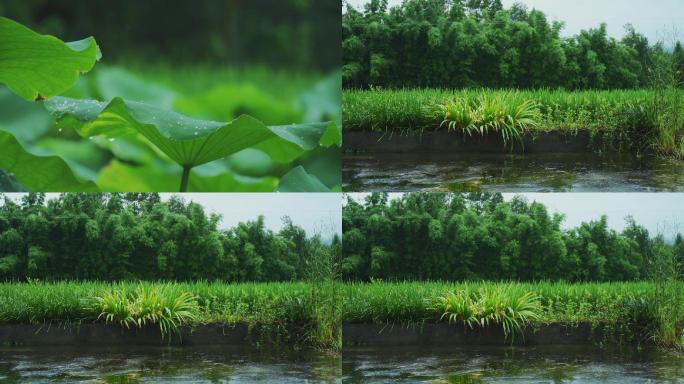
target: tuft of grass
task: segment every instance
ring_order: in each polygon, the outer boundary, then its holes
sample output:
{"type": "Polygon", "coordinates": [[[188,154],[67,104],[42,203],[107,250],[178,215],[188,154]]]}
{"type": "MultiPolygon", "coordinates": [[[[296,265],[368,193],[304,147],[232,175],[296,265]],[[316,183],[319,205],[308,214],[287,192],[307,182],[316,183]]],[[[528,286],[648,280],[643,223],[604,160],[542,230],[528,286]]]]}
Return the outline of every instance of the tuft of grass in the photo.
{"type": "Polygon", "coordinates": [[[532,100],[523,100],[512,97],[510,93],[488,93],[483,91],[475,99],[459,96],[451,98],[437,105],[438,111],[443,117],[440,127],[445,126],[450,130],[461,129],[463,133],[469,136],[476,134],[483,136],[492,131],[500,134],[505,145],[512,144],[516,142],[522,144],[523,134],[539,124],[540,115],[538,105],[532,100]]]}
{"type": "Polygon", "coordinates": [[[539,296],[532,292],[525,292],[512,285],[484,285],[472,290],[468,284],[453,291],[446,292],[436,300],[435,310],[443,313],[439,320],[447,319],[451,323],[460,323],[472,329],[477,326],[484,328],[490,326],[501,326],[506,339],[511,338],[511,342],[515,341],[516,334],[524,337],[524,328],[532,322],[540,319],[542,315],[542,310],[539,296]]]}
{"type": "Polygon", "coordinates": [[[158,325],[163,339],[175,334],[180,335],[180,327],[185,324],[197,320],[199,316],[199,309],[196,297],[188,292],[177,292],[174,285],[148,286],[140,285],[134,293],[124,292],[121,288],[102,292],[93,298],[93,304],[100,313],[97,319],[104,319],[107,324],[113,323],[129,329],[133,326],[140,328],[150,325],[158,325]]]}

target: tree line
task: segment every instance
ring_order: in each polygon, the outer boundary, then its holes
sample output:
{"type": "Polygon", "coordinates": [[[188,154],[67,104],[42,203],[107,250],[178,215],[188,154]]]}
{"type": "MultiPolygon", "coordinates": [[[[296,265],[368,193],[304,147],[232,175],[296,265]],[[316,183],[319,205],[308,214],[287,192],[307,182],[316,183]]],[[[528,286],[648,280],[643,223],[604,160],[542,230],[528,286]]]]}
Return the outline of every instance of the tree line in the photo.
{"type": "Polygon", "coordinates": [[[340,247],[340,240],[335,238],[331,244],[325,244],[318,236],[308,237],[304,229],[284,217],[282,227],[277,233],[265,228],[263,216],[225,230],[219,229],[220,215],[206,213],[202,205],[174,196],[163,202],[157,193],[66,193],[48,201],[44,193],[28,193],[16,202],[7,196],[0,196],[0,279],[11,280],[36,279],[55,280],[59,279],[92,280],[173,280],[276,281],[305,279],[311,271],[309,266],[321,264],[321,259],[332,257],[340,247]]]}
{"type": "Polygon", "coordinates": [[[359,202],[348,195],[343,209],[343,248],[340,268],[343,279],[364,281],[372,279],[405,280],[511,280],[622,281],[647,279],[654,268],[664,265],[663,260],[668,260],[682,273],[681,263],[684,259],[684,240],[680,234],[670,243],[661,236],[651,236],[647,230],[628,216],[626,227],[620,232],[609,228],[606,215],[568,230],[561,228],[563,214],[550,214],[542,203],[535,202],[529,203],[519,195],[505,202],[501,194],[409,193],[391,200],[386,193],[372,193],[359,202]]]}
{"type": "Polygon", "coordinates": [[[518,3],[505,10],[500,0],[406,0],[400,5],[388,9],[387,0],[370,0],[360,11],[348,4],[342,17],[343,83],[346,88],[389,87],[428,87],[451,88],[474,87],[511,88],[620,89],[646,87],[649,83],[649,68],[667,61],[684,74],[684,50],[678,41],[671,50],[661,42],[650,44],[647,38],[628,24],[623,38],[619,40],[608,36],[606,23],[571,37],[561,37],[562,22],[550,22],[543,12],[518,3]]]}

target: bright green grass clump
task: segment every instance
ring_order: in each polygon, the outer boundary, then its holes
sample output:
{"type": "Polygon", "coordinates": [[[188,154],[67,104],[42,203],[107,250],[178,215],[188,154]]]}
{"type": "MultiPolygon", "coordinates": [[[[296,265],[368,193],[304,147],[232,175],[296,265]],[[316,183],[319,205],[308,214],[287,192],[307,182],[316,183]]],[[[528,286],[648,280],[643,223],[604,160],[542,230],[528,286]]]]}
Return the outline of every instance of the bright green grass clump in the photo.
{"type": "Polygon", "coordinates": [[[446,126],[450,131],[459,129],[469,136],[476,134],[483,136],[490,132],[495,132],[501,136],[505,145],[517,143],[522,143],[523,134],[530,129],[537,126],[540,121],[539,109],[536,103],[530,100],[524,100],[511,96],[511,93],[489,93],[483,92],[475,98],[463,96],[456,96],[446,100],[442,103],[437,105],[438,110],[436,114],[444,118],[439,126],[446,126]]]}
{"type": "Polygon", "coordinates": [[[460,323],[472,329],[476,327],[501,326],[507,339],[510,335],[512,342],[517,334],[523,336],[524,327],[536,320],[540,320],[542,310],[539,297],[535,293],[522,291],[513,285],[484,285],[474,290],[466,283],[464,286],[445,293],[436,299],[435,310],[444,312],[439,320],[447,319],[451,323],[460,323]]]}
{"type": "Polygon", "coordinates": [[[107,324],[112,323],[127,328],[136,327],[140,328],[150,325],[158,324],[162,338],[180,333],[179,327],[198,318],[199,314],[199,309],[196,298],[188,292],[173,292],[172,285],[148,286],[141,285],[134,293],[126,292],[120,289],[106,290],[94,297],[91,305],[101,312],[97,320],[104,319],[107,324]]]}

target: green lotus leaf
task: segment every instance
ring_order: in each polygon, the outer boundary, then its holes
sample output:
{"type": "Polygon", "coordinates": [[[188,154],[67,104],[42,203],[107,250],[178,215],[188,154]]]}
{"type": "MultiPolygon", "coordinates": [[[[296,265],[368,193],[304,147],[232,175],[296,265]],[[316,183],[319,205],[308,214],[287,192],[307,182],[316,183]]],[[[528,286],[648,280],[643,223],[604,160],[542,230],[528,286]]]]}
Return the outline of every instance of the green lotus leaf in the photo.
{"type": "Polygon", "coordinates": [[[68,90],[76,81],[80,73],[89,72],[101,55],[95,40],[91,37],[78,41],[66,43],[52,36],[39,34],[22,25],[4,17],[0,17],[0,81],[16,94],[25,99],[31,101],[49,98],[68,90]]]}
{"type": "Polygon", "coordinates": [[[341,154],[339,148],[333,147],[328,148],[321,148],[313,152],[302,159],[297,161],[299,165],[303,166],[307,173],[314,176],[324,184],[330,188],[341,186],[342,182],[341,165],[342,167],[341,154]]]}
{"type": "Polygon", "coordinates": [[[118,67],[99,66],[94,72],[95,78],[95,84],[97,92],[103,100],[109,100],[115,97],[120,97],[126,100],[136,101],[162,108],[171,108],[176,97],[175,92],[165,86],[142,78],[122,68],[118,67]]]}
{"type": "Polygon", "coordinates": [[[11,92],[7,87],[0,86],[0,129],[10,132],[24,145],[38,138],[47,132],[52,123],[52,117],[40,104],[29,102],[11,92]]]}
{"type": "Polygon", "coordinates": [[[98,191],[97,185],[90,181],[80,181],[74,174],[67,163],[59,156],[37,156],[26,151],[19,142],[10,132],[0,131],[0,168],[12,174],[22,186],[32,191],[51,192],[71,192],[78,191],[87,192],[98,191]]]}
{"type": "Polygon", "coordinates": [[[316,177],[310,174],[301,166],[297,166],[282,177],[276,190],[279,192],[330,192],[331,190],[316,177]]]}
{"type": "MultiPolygon", "coordinates": [[[[192,116],[210,119],[218,119],[224,121],[232,119],[242,114],[248,114],[268,124],[279,125],[301,120],[302,114],[298,109],[266,93],[253,84],[222,84],[202,94],[178,97],[174,102],[174,109],[192,116]]],[[[126,98],[131,99],[120,94],[126,98]]]]}
{"type": "Polygon", "coordinates": [[[57,117],[58,127],[72,127],[84,137],[101,136],[112,138],[140,133],[176,163],[188,169],[238,152],[247,148],[255,148],[264,151],[276,162],[287,163],[320,146],[323,138],[326,144],[330,142],[330,130],[337,130],[335,123],[311,123],[269,127],[249,116],[243,115],[227,123],[196,119],[146,104],[114,98],[109,103],[57,97],[45,102],[46,108],[57,117]]]}
{"type": "MultiPolygon", "coordinates": [[[[158,162],[154,164],[139,166],[134,166],[114,160],[100,172],[97,182],[102,189],[107,191],[136,192],[176,192],[178,187],[177,181],[173,177],[176,171],[175,166],[169,163],[158,162]]],[[[188,191],[203,192],[270,192],[274,190],[277,184],[277,179],[273,177],[247,177],[230,173],[224,173],[208,176],[192,171],[189,177],[188,191]]]]}

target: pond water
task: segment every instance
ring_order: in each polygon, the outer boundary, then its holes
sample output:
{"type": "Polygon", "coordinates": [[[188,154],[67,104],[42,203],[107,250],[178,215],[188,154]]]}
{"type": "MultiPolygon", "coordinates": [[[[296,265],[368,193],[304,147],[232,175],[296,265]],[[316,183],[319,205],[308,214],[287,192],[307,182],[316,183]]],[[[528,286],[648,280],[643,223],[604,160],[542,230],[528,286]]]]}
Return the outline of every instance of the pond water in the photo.
{"type": "Polygon", "coordinates": [[[144,347],[110,348],[43,347],[39,348],[0,348],[0,383],[45,383],[49,382],[72,383],[270,383],[337,383],[341,374],[340,358],[327,356],[320,353],[282,355],[274,353],[249,352],[242,349],[219,347],[144,347]]]}
{"type": "Polygon", "coordinates": [[[343,190],[350,192],[357,191],[442,191],[539,192],[651,192],[660,191],[679,192],[684,191],[684,162],[650,158],[610,157],[587,153],[504,155],[495,154],[467,155],[409,153],[405,154],[345,154],[343,165],[343,190]]]}
{"type": "Polygon", "coordinates": [[[343,356],[343,383],[350,383],[554,383],[684,383],[684,357],[657,351],[632,350],[611,352],[590,347],[563,347],[519,348],[495,347],[483,348],[442,348],[438,349],[414,348],[347,349],[343,356]]]}

